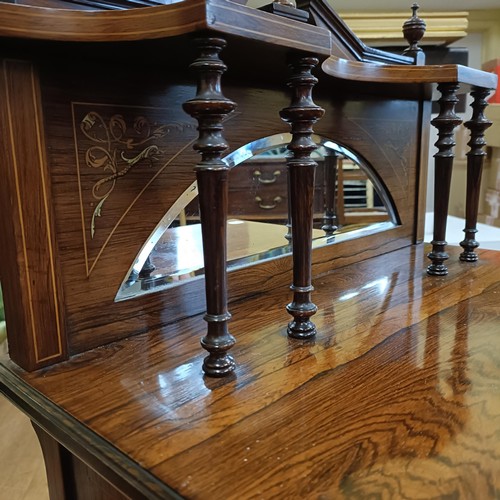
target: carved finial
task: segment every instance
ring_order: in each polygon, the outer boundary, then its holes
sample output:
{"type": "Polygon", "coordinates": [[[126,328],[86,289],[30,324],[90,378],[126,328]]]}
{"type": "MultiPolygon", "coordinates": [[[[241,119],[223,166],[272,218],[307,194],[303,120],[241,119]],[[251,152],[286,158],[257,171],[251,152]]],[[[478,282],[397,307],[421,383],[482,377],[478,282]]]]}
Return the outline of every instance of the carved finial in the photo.
{"type": "Polygon", "coordinates": [[[410,46],[402,53],[406,55],[415,57],[422,49],[418,45],[426,30],[426,24],[424,20],[417,16],[417,12],[419,8],[419,4],[414,3],[411,8],[413,13],[411,18],[408,19],[404,24],[402,30],[405,38],[410,46]]]}

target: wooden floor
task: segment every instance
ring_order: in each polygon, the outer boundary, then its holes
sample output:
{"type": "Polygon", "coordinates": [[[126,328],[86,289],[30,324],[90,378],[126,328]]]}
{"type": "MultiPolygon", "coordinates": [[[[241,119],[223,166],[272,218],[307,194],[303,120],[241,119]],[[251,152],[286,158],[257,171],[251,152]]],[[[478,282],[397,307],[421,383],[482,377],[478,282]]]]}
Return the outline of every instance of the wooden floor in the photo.
{"type": "Polygon", "coordinates": [[[44,464],[41,450],[37,439],[28,417],[10,403],[7,399],[0,395],[0,500],[44,500],[49,498],[44,464]]]}
{"type": "Polygon", "coordinates": [[[99,348],[50,369],[28,375],[18,372],[26,381],[182,495],[199,499],[337,499],[393,498],[500,499],[500,252],[482,251],[479,264],[458,263],[456,250],[452,250],[447,278],[426,277],[423,247],[400,250],[339,270],[315,280],[314,301],[320,307],[315,319],[319,332],[315,342],[289,340],[285,333],[288,316],[282,309],[289,298],[289,290],[277,290],[231,306],[231,331],[239,341],[232,351],[238,363],[236,377],[223,380],[203,379],[200,368],[203,357],[198,342],[206,327],[200,317],[190,318],[170,327],[99,348]]]}

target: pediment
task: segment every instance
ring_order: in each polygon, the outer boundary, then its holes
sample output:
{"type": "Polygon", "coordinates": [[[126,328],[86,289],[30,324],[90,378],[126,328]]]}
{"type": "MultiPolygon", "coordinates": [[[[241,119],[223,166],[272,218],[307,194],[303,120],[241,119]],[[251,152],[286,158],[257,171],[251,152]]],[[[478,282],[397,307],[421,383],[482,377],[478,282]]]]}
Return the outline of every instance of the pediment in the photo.
{"type": "Polygon", "coordinates": [[[377,49],[371,48],[362,42],[328,3],[326,0],[298,0],[297,7],[310,12],[309,23],[325,28],[331,33],[332,39],[332,55],[344,59],[367,62],[375,62],[389,64],[413,64],[413,59],[403,56],[393,54],[377,49]]]}

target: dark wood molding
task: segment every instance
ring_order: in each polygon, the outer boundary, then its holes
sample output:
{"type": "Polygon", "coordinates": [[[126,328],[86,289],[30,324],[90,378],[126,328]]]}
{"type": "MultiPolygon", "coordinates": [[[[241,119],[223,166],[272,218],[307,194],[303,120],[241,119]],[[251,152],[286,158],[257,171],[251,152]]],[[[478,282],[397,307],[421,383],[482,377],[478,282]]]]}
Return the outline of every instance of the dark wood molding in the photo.
{"type": "Polygon", "coordinates": [[[0,4],[0,36],[16,38],[76,42],[137,41],[175,37],[203,30],[209,30],[222,34],[238,36],[288,48],[313,51],[327,57],[331,50],[331,35],[326,29],[287,19],[226,0],[211,0],[208,4],[203,0],[187,0],[176,4],[140,9],[105,11],[93,11],[54,9],[22,5],[0,4]]]}
{"type": "Polygon", "coordinates": [[[19,369],[9,363],[5,364],[0,361],[0,391],[19,408],[30,417],[32,421],[73,454],[79,457],[90,467],[117,487],[120,491],[134,499],[181,499],[181,496],[107,441],[88,428],[60,407],[52,402],[14,372],[19,369]]]}
{"type": "Polygon", "coordinates": [[[363,62],[345,60],[333,55],[323,62],[322,68],[326,73],[339,79],[375,83],[428,84],[451,83],[461,83],[459,92],[464,93],[468,92],[475,86],[491,89],[496,88],[498,79],[495,74],[464,66],[451,64],[439,65],[410,66],[396,65],[383,65],[367,64],[363,62]]]}
{"type": "Polygon", "coordinates": [[[359,39],[333,9],[329,3],[319,0],[299,0],[297,3],[297,8],[307,10],[311,15],[310,22],[317,26],[326,28],[331,34],[334,41],[332,45],[332,55],[352,60],[370,62],[389,64],[398,64],[409,65],[413,64],[413,58],[388,53],[368,46],[359,39]]]}

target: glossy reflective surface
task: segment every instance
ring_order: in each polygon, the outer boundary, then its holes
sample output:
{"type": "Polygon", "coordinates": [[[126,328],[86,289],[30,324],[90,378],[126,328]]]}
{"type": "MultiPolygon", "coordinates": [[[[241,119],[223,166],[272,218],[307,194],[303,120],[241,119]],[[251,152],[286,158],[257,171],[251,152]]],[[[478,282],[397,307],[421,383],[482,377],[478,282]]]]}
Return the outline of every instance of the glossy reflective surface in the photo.
{"type": "MultiPolygon", "coordinates": [[[[230,167],[229,186],[228,268],[232,269],[291,253],[286,158],[288,154],[286,146],[290,140],[290,134],[279,134],[255,141],[231,153],[224,160],[230,167]]],[[[368,164],[354,152],[322,137],[314,136],[319,148],[313,155],[318,163],[315,187],[313,245],[317,247],[393,228],[397,222],[397,215],[383,186],[368,164]]],[[[171,286],[204,275],[204,268],[199,211],[197,197],[198,191],[195,181],[179,198],[165,215],[144,245],[118,291],[116,300],[123,300],[171,286]]]]}
{"type": "Polygon", "coordinates": [[[281,306],[290,298],[288,290],[277,290],[234,305],[231,331],[239,338],[234,350],[240,364],[233,380],[203,380],[198,340],[205,327],[197,317],[80,355],[75,360],[22,377],[89,427],[183,495],[190,498],[362,498],[498,498],[500,484],[500,252],[481,251],[479,264],[458,263],[458,248],[451,251],[449,276],[437,279],[425,276],[425,253],[423,247],[412,247],[371,259],[315,279],[318,335],[315,342],[292,341],[285,336],[286,313],[281,306]]]}

